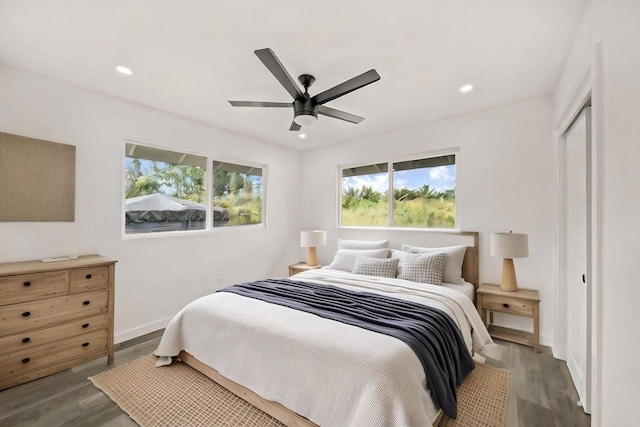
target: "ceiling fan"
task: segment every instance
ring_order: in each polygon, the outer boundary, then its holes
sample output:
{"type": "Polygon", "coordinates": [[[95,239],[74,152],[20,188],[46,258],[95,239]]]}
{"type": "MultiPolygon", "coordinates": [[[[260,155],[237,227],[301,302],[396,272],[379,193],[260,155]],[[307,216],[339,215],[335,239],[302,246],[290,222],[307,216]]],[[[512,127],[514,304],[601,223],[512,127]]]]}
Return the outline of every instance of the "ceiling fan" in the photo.
{"type": "Polygon", "coordinates": [[[365,119],[362,117],[328,107],[323,104],[328,102],[379,80],[379,75],[374,68],[312,97],[308,94],[308,88],[315,82],[315,77],[308,74],[302,74],[297,78],[305,89],[303,93],[271,49],[267,48],[254,51],[254,52],[267,68],[294,99],[293,103],[277,102],[233,101],[228,102],[235,107],[253,107],[286,108],[293,107],[294,113],[293,121],[289,129],[291,131],[299,131],[302,126],[307,126],[316,122],[318,114],[357,124],[365,119]]]}

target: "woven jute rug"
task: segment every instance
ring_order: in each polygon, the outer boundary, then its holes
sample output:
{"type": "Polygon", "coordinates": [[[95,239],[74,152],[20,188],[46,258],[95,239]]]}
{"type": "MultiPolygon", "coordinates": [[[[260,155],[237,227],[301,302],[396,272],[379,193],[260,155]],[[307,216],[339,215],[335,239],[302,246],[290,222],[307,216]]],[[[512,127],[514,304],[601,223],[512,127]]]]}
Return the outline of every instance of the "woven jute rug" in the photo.
{"type": "MultiPolygon", "coordinates": [[[[281,427],[282,423],[228,391],[207,377],[185,364],[178,362],[160,369],[154,367],[156,359],[150,354],[127,364],[89,378],[92,383],[103,392],[136,422],[142,427],[169,426],[208,426],[281,427]]],[[[440,423],[440,427],[462,426],[485,427],[503,427],[505,422],[509,384],[509,371],[477,363],[475,368],[465,379],[458,391],[458,416],[456,421],[444,416],[440,423]]]]}

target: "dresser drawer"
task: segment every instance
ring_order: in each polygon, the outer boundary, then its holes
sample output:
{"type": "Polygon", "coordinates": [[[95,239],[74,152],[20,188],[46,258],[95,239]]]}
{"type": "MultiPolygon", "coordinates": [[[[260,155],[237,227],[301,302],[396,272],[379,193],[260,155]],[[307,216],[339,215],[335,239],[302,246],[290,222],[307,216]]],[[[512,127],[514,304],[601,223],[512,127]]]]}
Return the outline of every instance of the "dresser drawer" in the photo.
{"type": "Polygon", "coordinates": [[[533,309],[534,305],[533,302],[516,299],[509,299],[500,296],[484,295],[483,298],[482,305],[484,309],[493,311],[509,313],[524,316],[533,317],[533,309]]]}
{"type": "Polygon", "coordinates": [[[67,270],[51,272],[0,277],[0,306],[30,301],[64,295],[68,294],[69,275],[67,270]]]}
{"type": "Polygon", "coordinates": [[[109,267],[95,267],[91,268],[75,269],[70,271],[70,287],[71,293],[75,293],[84,292],[102,289],[106,289],[108,286],[109,267]]]}
{"type": "Polygon", "coordinates": [[[46,368],[93,353],[106,350],[108,345],[107,335],[107,330],[105,329],[74,337],[65,339],[52,344],[35,347],[34,348],[0,356],[0,378],[9,378],[25,374],[34,371],[46,368]]]}
{"type": "Polygon", "coordinates": [[[0,307],[0,337],[17,333],[24,332],[56,325],[78,319],[106,313],[108,305],[108,291],[100,291],[54,298],[38,301],[23,303],[4,307],[0,307]]]}
{"type": "Polygon", "coordinates": [[[0,338],[0,355],[31,349],[38,346],[57,342],[64,339],[83,334],[108,328],[108,315],[103,315],[79,320],[45,329],[41,329],[29,332],[24,332],[0,338]]]}

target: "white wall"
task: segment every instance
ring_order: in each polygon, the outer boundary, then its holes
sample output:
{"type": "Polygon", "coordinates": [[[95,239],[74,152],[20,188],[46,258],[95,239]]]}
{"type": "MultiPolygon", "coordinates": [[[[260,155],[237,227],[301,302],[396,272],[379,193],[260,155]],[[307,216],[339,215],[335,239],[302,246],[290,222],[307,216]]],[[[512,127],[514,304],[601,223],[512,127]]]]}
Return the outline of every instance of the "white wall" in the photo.
{"type": "Polygon", "coordinates": [[[164,327],[170,317],[187,303],[216,289],[216,277],[223,277],[224,286],[245,280],[287,275],[287,266],[299,259],[301,156],[299,152],[92,92],[35,75],[0,66],[0,131],[69,144],[76,145],[76,218],[74,222],[0,223],[0,262],[34,259],[69,254],[97,253],[117,259],[115,322],[116,342],[164,327]],[[268,165],[268,229],[256,230],[229,229],[192,235],[130,240],[121,239],[124,154],[123,136],[197,152],[210,156],[216,155],[268,165]]]}
{"type": "MultiPolygon", "coordinates": [[[[553,223],[553,191],[554,187],[552,121],[552,98],[548,96],[519,103],[461,116],[341,144],[303,152],[303,227],[328,230],[328,247],[318,249],[320,263],[329,263],[335,250],[337,237],[367,239],[389,238],[393,247],[398,248],[405,242],[417,245],[446,244],[442,237],[429,232],[369,229],[365,230],[341,229],[336,227],[336,211],[337,165],[345,165],[372,162],[455,147],[459,148],[457,187],[457,206],[462,231],[480,231],[480,282],[499,283],[503,260],[489,257],[489,237],[491,232],[512,230],[529,234],[530,257],[514,260],[520,287],[538,289],[541,295],[541,339],[544,344],[551,345],[553,336],[554,296],[552,281],[553,223]]],[[[522,318],[496,315],[497,323],[531,330],[531,320],[522,318]]]]}
{"type": "Polygon", "coordinates": [[[578,84],[582,71],[592,56],[595,44],[601,42],[603,51],[603,125],[602,236],[601,294],[602,308],[602,375],[599,393],[602,399],[601,406],[596,406],[592,422],[594,426],[630,425],[637,421],[640,377],[640,372],[632,363],[640,352],[640,311],[637,306],[640,299],[640,283],[637,270],[640,233],[640,91],[640,4],[637,0],[591,0],[587,7],[554,95],[554,126],[565,109],[571,93],[578,84]]]}

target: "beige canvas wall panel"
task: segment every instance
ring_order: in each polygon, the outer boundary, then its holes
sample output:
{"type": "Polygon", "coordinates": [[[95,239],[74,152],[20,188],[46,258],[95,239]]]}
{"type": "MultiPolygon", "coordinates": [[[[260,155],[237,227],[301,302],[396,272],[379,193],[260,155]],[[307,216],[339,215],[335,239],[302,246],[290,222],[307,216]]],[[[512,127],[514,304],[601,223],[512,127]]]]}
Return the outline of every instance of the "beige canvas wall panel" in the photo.
{"type": "Polygon", "coordinates": [[[0,133],[0,221],[75,221],[75,146],[57,143],[4,133],[0,133]]]}

